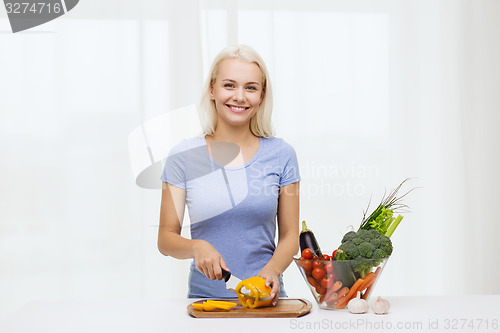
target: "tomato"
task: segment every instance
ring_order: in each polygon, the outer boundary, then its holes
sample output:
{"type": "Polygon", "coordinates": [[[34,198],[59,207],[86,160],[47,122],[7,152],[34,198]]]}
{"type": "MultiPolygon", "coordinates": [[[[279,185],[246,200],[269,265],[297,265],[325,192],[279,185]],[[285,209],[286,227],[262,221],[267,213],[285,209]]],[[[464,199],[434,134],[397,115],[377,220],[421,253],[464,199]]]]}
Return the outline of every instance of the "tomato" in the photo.
{"type": "Polygon", "coordinates": [[[323,265],[323,262],[320,260],[313,260],[312,262],[313,268],[319,268],[321,269],[323,265]]]}
{"type": "Polygon", "coordinates": [[[312,276],[309,276],[308,275],[307,280],[309,283],[313,288],[317,288],[319,285],[319,284],[312,276]]]}
{"type": "Polygon", "coordinates": [[[327,290],[327,289],[321,286],[319,286],[316,288],[316,292],[321,295],[325,295],[327,290]]]}
{"type": "Polygon", "coordinates": [[[306,274],[312,270],[313,266],[313,264],[311,260],[302,260],[304,261],[300,261],[299,264],[304,270],[306,274]]]}
{"type": "Polygon", "coordinates": [[[307,248],[302,251],[302,256],[303,258],[308,260],[312,259],[312,250],[308,248],[307,248]]]}
{"type": "Polygon", "coordinates": [[[328,277],[334,277],[333,264],[331,261],[329,262],[327,262],[323,268],[325,272],[328,277]]]}
{"type": "Polygon", "coordinates": [[[332,287],[334,283],[334,280],[332,278],[328,277],[324,277],[321,281],[320,283],[322,287],[328,289],[332,287]]]}
{"type": "Polygon", "coordinates": [[[326,260],[327,261],[331,260],[330,256],[326,254],[323,254],[322,256],[322,260],[326,260]]]}
{"type": "Polygon", "coordinates": [[[314,268],[313,268],[312,272],[312,276],[319,282],[325,275],[325,274],[324,270],[318,267],[314,268]]]}
{"type": "Polygon", "coordinates": [[[337,249],[333,251],[331,257],[333,261],[333,257],[334,258],[337,251],[337,249]]]}

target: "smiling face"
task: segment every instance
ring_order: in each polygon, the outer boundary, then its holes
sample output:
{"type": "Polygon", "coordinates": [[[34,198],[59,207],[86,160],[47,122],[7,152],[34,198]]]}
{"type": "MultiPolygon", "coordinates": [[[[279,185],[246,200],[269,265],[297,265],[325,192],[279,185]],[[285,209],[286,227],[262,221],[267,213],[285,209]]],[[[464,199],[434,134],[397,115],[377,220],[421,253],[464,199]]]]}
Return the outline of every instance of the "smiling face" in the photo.
{"type": "Polygon", "coordinates": [[[236,58],[224,60],[220,63],[216,77],[212,85],[210,98],[215,102],[215,106],[217,111],[217,123],[232,126],[247,126],[252,118],[258,110],[263,97],[263,76],[261,71],[257,64],[244,61],[236,58]]]}

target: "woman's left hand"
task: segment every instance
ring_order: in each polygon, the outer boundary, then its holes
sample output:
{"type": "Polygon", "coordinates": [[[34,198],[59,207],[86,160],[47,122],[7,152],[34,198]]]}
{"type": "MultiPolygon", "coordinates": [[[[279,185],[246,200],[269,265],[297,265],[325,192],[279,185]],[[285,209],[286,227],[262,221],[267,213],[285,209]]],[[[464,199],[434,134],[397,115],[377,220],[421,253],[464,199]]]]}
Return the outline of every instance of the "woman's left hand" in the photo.
{"type": "Polygon", "coordinates": [[[280,290],[279,275],[269,269],[265,267],[256,275],[263,278],[266,280],[266,286],[273,288],[272,289],[270,295],[273,299],[272,304],[270,305],[275,306],[278,300],[280,294],[280,290]]]}

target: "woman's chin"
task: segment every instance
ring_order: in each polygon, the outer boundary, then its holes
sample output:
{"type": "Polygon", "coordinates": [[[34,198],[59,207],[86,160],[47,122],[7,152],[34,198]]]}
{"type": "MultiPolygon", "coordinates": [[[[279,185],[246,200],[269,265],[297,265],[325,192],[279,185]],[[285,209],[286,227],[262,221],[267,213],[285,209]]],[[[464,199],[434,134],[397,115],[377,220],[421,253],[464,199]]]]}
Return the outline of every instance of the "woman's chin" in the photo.
{"type": "Polygon", "coordinates": [[[218,122],[221,121],[227,124],[227,125],[234,126],[238,127],[246,125],[248,126],[250,121],[251,117],[249,114],[245,113],[237,113],[239,114],[233,113],[235,114],[229,114],[219,118],[218,122]]]}

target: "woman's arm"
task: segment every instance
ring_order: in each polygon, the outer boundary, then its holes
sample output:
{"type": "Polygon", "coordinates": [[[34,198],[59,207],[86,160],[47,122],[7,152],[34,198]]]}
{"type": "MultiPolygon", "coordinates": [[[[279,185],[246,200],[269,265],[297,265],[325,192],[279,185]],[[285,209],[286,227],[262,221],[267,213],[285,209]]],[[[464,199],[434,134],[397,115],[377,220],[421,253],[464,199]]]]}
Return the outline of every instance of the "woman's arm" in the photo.
{"type": "Polygon", "coordinates": [[[268,285],[272,286],[272,294],[275,298],[272,305],[275,305],[279,296],[279,276],[283,273],[293,260],[293,256],[297,254],[299,247],[299,182],[298,182],[281,187],[278,200],[278,211],[277,215],[278,223],[278,244],[271,259],[261,271],[258,275],[266,279],[268,285]]]}
{"type": "Polygon", "coordinates": [[[180,235],[181,231],[181,225],[184,215],[185,200],[186,194],[185,190],[164,182],[163,183],[160,213],[160,221],[158,237],[158,249],[162,254],[180,259],[185,259],[194,258],[196,267],[205,275],[212,280],[217,279],[222,279],[222,273],[221,268],[228,269],[223,259],[217,250],[207,242],[199,239],[193,240],[184,238],[180,235]]]}

